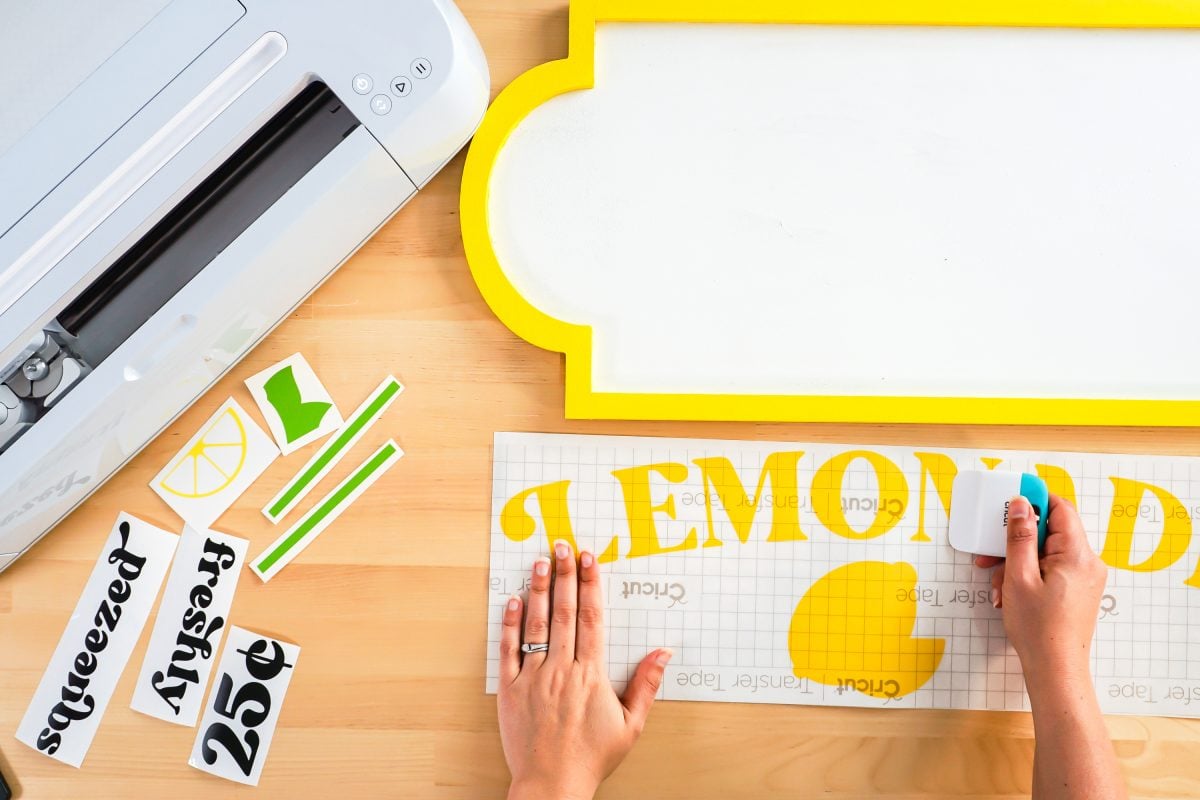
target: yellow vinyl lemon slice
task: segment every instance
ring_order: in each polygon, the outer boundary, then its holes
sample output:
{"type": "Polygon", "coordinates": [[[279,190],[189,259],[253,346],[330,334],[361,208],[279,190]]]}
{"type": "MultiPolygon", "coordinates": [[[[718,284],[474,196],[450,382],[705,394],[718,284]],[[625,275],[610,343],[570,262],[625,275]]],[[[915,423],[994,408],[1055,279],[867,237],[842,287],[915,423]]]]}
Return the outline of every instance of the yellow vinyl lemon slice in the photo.
{"type": "Polygon", "coordinates": [[[247,446],[245,426],[234,408],[228,408],[213,421],[194,444],[186,450],[170,468],[160,485],[164,490],[183,498],[198,499],[215,495],[230,485],[241,470],[245,461],[247,446]]]}

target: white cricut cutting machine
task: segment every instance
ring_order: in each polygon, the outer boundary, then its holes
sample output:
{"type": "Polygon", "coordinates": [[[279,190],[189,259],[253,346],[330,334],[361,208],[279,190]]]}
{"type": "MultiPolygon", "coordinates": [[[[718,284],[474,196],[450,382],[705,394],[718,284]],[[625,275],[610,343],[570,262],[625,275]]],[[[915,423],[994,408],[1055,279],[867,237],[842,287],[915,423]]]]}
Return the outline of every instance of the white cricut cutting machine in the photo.
{"type": "Polygon", "coordinates": [[[6,567],[172,420],[309,294],[424,185],[469,140],[487,104],[489,79],[483,51],[451,0],[158,0],[95,4],[16,0],[0,26],[0,206],[0,570],[6,567]],[[53,81],[39,65],[49,60],[80,72],[56,98],[43,96],[53,81]],[[112,27],[124,12],[129,30],[112,27]],[[81,30],[78,15],[95,18],[81,30]]]}

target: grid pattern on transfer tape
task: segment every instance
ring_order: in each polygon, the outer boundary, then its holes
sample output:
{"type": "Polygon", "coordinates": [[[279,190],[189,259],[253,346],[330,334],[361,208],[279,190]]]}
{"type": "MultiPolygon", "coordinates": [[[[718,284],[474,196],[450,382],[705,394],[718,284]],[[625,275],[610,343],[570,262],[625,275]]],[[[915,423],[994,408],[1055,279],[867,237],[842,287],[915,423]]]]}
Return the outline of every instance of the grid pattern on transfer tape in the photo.
{"type": "Polygon", "coordinates": [[[1170,564],[1152,572],[1110,568],[1090,661],[1105,712],[1200,717],[1200,578],[1191,537],[1192,518],[1200,509],[1200,458],[1089,454],[499,433],[495,437],[488,624],[487,690],[496,691],[500,618],[508,594],[526,591],[532,561],[549,552],[548,529],[572,532],[579,545],[601,554],[616,537],[617,559],[603,565],[609,676],[620,690],[646,652],[663,645],[676,650],[659,695],[667,699],[826,705],[1017,710],[1029,708],[1019,661],[1005,637],[1001,615],[990,603],[990,574],[947,545],[947,517],[937,486],[946,471],[989,468],[1044,473],[1055,491],[1068,479],[1094,550],[1128,527],[1127,565],[1170,564]],[[789,633],[797,613],[826,602],[857,611],[885,609],[882,621],[865,620],[883,639],[863,639],[861,618],[830,622],[840,630],[805,639],[829,646],[820,663],[790,649],[789,633]],[[915,580],[907,584],[899,572],[873,587],[878,572],[858,583],[868,598],[806,598],[828,572],[859,562],[912,566],[915,580]],[[629,557],[644,530],[631,531],[630,516],[652,520],[662,554],[629,557]],[[765,466],[771,454],[794,454],[796,486],[775,485],[765,466]],[[910,635],[888,598],[879,599],[880,589],[916,603],[910,635]],[[500,512],[519,494],[517,517],[503,531],[500,512]],[[851,538],[874,525],[885,532],[872,539],[851,538]],[[883,688],[871,676],[888,673],[900,680],[883,688]],[[915,646],[927,653],[940,641],[941,655],[912,655],[915,646]],[[826,526],[829,520],[844,522],[841,536],[826,526]],[[734,513],[722,503],[718,483],[734,513]]]}

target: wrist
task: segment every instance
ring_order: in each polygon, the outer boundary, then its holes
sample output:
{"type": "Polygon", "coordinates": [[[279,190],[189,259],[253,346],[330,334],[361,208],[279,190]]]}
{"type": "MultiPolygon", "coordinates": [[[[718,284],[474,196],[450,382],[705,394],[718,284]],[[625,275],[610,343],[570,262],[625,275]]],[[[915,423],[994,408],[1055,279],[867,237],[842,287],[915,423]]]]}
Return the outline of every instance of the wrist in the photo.
{"type": "Polygon", "coordinates": [[[533,778],[514,778],[509,786],[508,800],[592,800],[597,786],[584,786],[581,782],[565,780],[559,775],[533,778]]]}
{"type": "Polygon", "coordinates": [[[1021,658],[1027,691],[1032,703],[1043,696],[1077,696],[1081,694],[1095,695],[1086,653],[1079,655],[1049,655],[1038,658],[1021,658]]]}
{"type": "Polygon", "coordinates": [[[1023,671],[1028,676],[1052,675],[1069,676],[1090,675],[1089,667],[1090,647],[1071,648],[1055,647],[1039,647],[1036,652],[1018,652],[1023,671]]]}

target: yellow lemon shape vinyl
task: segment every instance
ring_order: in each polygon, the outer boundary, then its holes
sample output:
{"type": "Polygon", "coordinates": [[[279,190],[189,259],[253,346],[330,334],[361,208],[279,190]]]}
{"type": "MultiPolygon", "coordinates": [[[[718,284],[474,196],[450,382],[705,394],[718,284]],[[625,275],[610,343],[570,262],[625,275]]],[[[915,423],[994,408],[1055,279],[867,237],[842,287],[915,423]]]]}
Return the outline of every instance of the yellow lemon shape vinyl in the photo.
{"type": "Polygon", "coordinates": [[[197,499],[215,495],[230,485],[241,470],[246,458],[247,445],[245,428],[240,417],[234,409],[230,408],[216,418],[195,443],[173,464],[160,484],[163,489],[182,498],[197,499]]]}
{"type": "Polygon", "coordinates": [[[796,606],[789,630],[789,650],[795,675],[823,684],[883,699],[892,699],[909,694],[924,685],[939,667],[945,646],[945,639],[912,637],[917,614],[915,591],[918,575],[911,564],[862,561],[838,567],[816,581],[796,606]]]}

